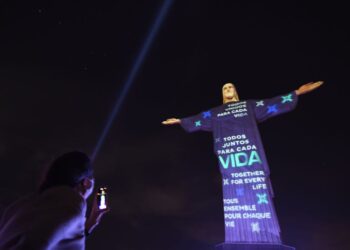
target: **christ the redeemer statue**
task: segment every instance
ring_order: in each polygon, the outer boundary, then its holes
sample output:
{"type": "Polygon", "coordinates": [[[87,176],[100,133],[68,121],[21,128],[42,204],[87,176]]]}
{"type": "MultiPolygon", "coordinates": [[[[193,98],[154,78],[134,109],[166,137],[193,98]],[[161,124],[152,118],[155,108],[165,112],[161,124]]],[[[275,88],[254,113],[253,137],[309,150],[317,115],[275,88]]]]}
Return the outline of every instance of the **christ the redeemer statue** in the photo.
{"type": "Polygon", "coordinates": [[[240,101],[234,85],[228,82],[222,87],[223,105],[205,111],[197,115],[181,119],[173,118],[161,122],[166,125],[180,124],[187,132],[204,131],[209,131],[213,133],[214,149],[217,156],[223,182],[223,197],[225,228],[225,243],[258,243],[281,244],[280,230],[272,199],[273,193],[269,177],[270,172],[259,133],[257,123],[294,109],[297,103],[299,95],[309,92],[319,87],[323,82],[319,81],[306,84],[289,93],[269,99],[240,101]]]}

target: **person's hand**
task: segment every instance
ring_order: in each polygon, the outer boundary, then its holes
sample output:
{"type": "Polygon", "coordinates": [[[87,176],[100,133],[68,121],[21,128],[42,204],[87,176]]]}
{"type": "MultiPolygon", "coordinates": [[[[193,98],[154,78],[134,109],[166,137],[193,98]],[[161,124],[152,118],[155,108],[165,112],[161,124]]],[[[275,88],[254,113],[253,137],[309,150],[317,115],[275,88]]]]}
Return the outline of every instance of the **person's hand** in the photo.
{"type": "Polygon", "coordinates": [[[295,91],[297,95],[299,95],[307,93],[314,90],[319,87],[325,82],[322,81],[318,81],[316,82],[312,82],[305,84],[301,86],[295,91]]]}
{"type": "Polygon", "coordinates": [[[85,230],[89,235],[95,227],[100,223],[100,221],[104,214],[110,211],[109,205],[107,199],[107,207],[104,209],[99,209],[97,199],[97,192],[94,197],[94,199],[91,212],[90,211],[90,215],[87,219],[85,225],[85,230]]]}
{"type": "Polygon", "coordinates": [[[180,124],[181,122],[181,120],[176,118],[171,118],[169,119],[168,119],[162,122],[163,125],[169,125],[180,124]]]}

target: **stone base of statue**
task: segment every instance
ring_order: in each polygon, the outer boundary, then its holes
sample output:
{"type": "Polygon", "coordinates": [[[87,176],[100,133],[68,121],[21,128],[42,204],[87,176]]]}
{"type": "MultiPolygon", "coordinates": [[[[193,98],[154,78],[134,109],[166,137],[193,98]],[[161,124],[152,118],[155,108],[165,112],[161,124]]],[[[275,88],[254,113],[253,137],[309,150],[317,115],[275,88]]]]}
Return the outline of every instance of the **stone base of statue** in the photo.
{"type": "Polygon", "coordinates": [[[222,243],[218,245],[216,245],[216,250],[295,250],[295,248],[293,247],[288,246],[280,244],[259,243],[229,243],[225,242],[227,243],[222,243]]]}

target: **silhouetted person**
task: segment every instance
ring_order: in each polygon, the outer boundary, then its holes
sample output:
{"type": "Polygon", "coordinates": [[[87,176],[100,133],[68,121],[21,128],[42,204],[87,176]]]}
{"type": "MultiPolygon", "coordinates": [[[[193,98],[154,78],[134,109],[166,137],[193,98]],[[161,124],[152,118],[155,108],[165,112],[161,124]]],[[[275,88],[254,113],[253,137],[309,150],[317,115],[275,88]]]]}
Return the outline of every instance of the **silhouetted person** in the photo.
{"type": "Polygon", "coordinates": [[[81,250],[85,249],[85,236],[90,233],[99,222],[102,216],[108,209],[99,210],[95,201],[89,218],[86,221],[86,201],[93,191],[94,185],[93,168],[90,160],[88,156],[81,152],[74,151],[62,155],[53,162],[46,173],[44,180],[36,193],[20,199],[6,208],[0,221],[0,250],[81,250]]]}

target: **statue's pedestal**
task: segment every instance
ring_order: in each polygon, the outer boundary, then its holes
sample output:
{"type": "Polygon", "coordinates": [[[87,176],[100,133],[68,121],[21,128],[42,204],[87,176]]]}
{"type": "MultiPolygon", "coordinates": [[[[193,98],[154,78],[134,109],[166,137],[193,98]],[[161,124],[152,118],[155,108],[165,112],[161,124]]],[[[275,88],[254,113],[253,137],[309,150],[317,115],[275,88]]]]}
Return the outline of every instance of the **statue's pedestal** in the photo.
{"type": "Polygon", "coordinates": [[[257,243],[256,243],[223,243],[216,246],[216,250],[295,250],[295,248],[293,247],[288,246],[280,244],[257,243]]]}

